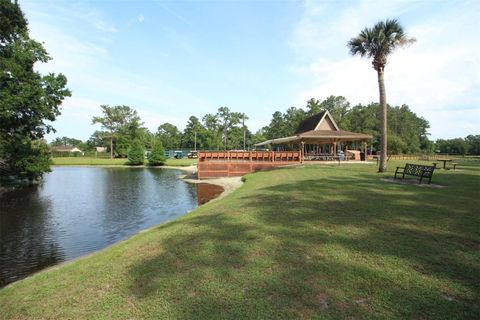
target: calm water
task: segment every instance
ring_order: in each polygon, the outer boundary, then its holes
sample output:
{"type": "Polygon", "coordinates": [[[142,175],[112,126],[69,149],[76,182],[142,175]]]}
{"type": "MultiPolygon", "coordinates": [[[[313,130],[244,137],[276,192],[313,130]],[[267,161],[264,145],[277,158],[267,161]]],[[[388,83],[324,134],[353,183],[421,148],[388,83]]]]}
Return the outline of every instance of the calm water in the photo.
{"type": "Polygon", "coordinates": [[[0,199],[0,287],[48,266],[64,261],[104,248],[141,230],[182,215],[196,207],[199,201],[203,203],[207,197],[216,197],[222,189],[218,187],[204,184],[198,185],[189,184],[179,179],[182,172],[178,170],[162,169],[134,168],[55,167],[51,173],[47,174],[40,185],[4,194],[0,199]]]}

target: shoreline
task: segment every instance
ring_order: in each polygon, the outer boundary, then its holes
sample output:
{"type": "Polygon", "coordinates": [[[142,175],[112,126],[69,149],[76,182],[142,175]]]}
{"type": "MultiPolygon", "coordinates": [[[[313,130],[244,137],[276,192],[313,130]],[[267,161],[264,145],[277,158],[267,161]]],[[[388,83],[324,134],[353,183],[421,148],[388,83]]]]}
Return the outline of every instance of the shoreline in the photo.
{"type": "MultiPolygon", "coordinates": [[[[81,260],[102,252],[127,241],[134,237],[165,224],[172,222],[202,207],[211,202],[216,201],[224,197],[240,187],[243,183],[240,177],[219,178],[207,180],[207,182],[193,178],[197,171],[195,166],[176,167],[174,166],[140,166],[112,165],[108,166],[98,165],[60,165],[57,167],[62,167],[66,166],[73,167],[127,167],[136,168],[179,169],[188,172],[188,174],[179,176],[179,178],[187,183],[195,184],[200,183],[208,183],[221,186],[225,190],[218,196],[203,204],[199,205],[192,210],[186,212],[175,219],[162,222],[141,230],[127,237],[98,250],[73,258],[45,268],[31,274],[26,277],[10,283],[0,288],[0,290],[10,287],[25,280],[36,276],[41,273],[57,269],[68,264],[81,260]]],[[[0,195],[2,195],[2,191],[7,192],[0,185],[0,195]]],[[[52,165],[54,168],[56,165],[52,165]]]]}

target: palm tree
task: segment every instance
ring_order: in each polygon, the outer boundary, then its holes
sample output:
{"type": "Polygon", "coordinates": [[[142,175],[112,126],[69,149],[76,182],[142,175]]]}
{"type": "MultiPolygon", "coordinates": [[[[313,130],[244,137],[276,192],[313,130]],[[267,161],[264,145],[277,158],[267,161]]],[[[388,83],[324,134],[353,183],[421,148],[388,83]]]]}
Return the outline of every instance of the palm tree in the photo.
{"type": "Polygon", "coordinates": [[[380,146],[381,150],[379,172],[386,172],[387,142],[387,108],[384,78],[384,69],[387,62],[387,56],[391,54],[396,48],[415,42],[415,38],[408,38],[402,27],[396,19],[380,21],[372,28],[364,28],[357,37],[353,38],[348,42],[348,46],[352,55],[358,54],[362,57],[373,58],[372,64],[374,69],[377,71],[379,88],[381,115],[381,142],[380,146]]]}

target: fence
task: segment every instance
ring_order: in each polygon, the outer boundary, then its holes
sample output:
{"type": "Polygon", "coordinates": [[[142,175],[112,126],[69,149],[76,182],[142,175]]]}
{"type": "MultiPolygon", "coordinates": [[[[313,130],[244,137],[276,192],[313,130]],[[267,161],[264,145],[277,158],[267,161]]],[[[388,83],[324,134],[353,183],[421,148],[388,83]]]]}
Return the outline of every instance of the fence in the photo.
{"type": "Polygon", "coordinates": [[[301,162],[301,151],[282,151],[278,152],[274,151],[227,151],[223,152],[211,151],[200,151],[198,154],[198,179],[222,177],[241,176],[248,173],[280,166],[299,163],[301,162]]]}

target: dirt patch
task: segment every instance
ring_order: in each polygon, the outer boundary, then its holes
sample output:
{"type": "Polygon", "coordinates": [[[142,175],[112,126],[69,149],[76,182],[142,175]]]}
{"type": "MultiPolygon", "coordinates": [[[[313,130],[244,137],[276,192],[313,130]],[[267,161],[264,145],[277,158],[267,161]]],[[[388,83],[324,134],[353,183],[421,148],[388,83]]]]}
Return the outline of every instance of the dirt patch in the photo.
{"type": "Polygon", "coordinates": [[[414,179],[403,179],[385,178],[380,179],[385,182],[390,183],[406,185],[412,185],[420,187],[431,188],[445,188],[446,186],[431,183],[431,184],[424,183],[420,184],[419,184],[418,180],[414,179]]]}

